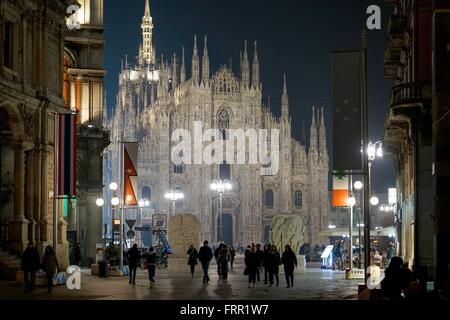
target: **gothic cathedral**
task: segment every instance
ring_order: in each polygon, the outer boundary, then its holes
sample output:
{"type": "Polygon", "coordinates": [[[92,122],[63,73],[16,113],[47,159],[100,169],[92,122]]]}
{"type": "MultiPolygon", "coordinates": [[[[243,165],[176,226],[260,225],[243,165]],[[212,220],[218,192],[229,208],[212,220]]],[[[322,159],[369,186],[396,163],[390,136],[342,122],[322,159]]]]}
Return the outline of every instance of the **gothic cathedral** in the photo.
{"type": "MultiPolygon", "coordinates": [[[[189,213],[196,216],[201,226],[200,239],[215,243],[219,240],[218,231],[221,226],[224,241],[237,247],[269,241],[271,219],[278,214],[303,216],[306,226],[305,240],[310,246],[319,245],[327,241],[318,234],[328,225],[329,211],[328,185],[329,163],[323,112],[313,110],[309,148],[294,139],[291,134],[288,93],[285,76],[282,95],[281,118],[276,118],[262,102],[262,88],[256,41],[254,45],[253,58],[250,64],[247,43],[241,56],[239,77],[225,64],[211,73],[206,36],[203,45],[203,53],[201,57],[194,37],[191,74],[186,73],[184,47],[180,60],[174,55],[168,61],[163,57],[157,60],[155,48],[152,41],[153,27],[149,4],[147,0],[141,26],[142,30],[142,40],[136,65],[131,67],[126,59],[119,77],[119,88],[116,107],[108,123],[112,143],[107,151],[105,166],[106,182],[118,180],[119,149],[120,141],[139,141],[138,172],[138,197],[150,199],[153,212],[169,214],[189,213]],[[215,165],[201,164],[176,164],[171,161],[171,150],[174,145],[171,139],[173,129],[184,128],[192,132],[194,121],[202,121],[203,129],[216,128],[223,130],[234,128],[279,130],[279,171],[275,174],[260,175],[260,165],[223,163],[215,165]],[[210,189],[211,182],[218,178],[231,180],[232,190],[223,193],[221,216],[219,206],[219,195],[210,189]],[[167,191],[178,189],[184,193],[184,199],[177,201],[175,207],[163,196],[167,191]]],[[[105,217],[105,221],[111,221],[110,217],[105,217]]]]}

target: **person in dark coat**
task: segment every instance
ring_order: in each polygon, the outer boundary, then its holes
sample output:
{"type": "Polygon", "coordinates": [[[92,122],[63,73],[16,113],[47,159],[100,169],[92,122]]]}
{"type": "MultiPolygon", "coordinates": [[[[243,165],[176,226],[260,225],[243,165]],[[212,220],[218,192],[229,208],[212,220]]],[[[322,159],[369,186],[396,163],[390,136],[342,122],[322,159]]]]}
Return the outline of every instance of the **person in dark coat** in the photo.
{"type": "Polygon", "coordinates": [[[284,266],[285,276],[287,284],[287,288],[293,287],[294,285],[294,270],[297,266],[297,259],[295,253],[294,253],[289,245],[285,245],[285,250],[282,255],[281,260],[281,264],[282,262],[284,266]]]}
{"type": "Polygon", "coordinates": [[[53,279],[54,275],[57,271],[58,267],[58,262],[53,250],[53,249],[49,244],[45,249],[44,255],[42,261],[42,268],[46,273],[48,287],[48,291],[46,291],[50,293],[52,292],[53,284],[53,279]]]}
{"type": "Polygon", "coordinates": [[[230,255],[230,266],[232,270],[233,268],[233,266],[236,253],[234,248],[235,247],[231,246],[229,251],[230,255]]]}
{"type": "Polygon", "coordinates": [[[187,253],[189,256],[188,261],[188,265],[190,265],[190,267],[192,278],[194,277],[195,267],[197,265],[198,255],[197,249],[191,244],[187,252],[187,253]]]}
{"type": "Polygon", "coordinates": [[[264,270],[264,284],[266,285],[268,282],[269,269],[268,264],[268,257],[271,246],[270,244],[266,244],[265,243],[264,248],[262,255],[262,266],[264,270]]]}
{"type": "Polygon", "coordinates": [[[248,278],[249,286],[247,287],[251,288],[251,284],[255,289],[255,286],[257,271],[260,265],[260,262],[257,256],[256,247],[251,247],[250,251],[248,251],[245,257],[245,261],[246,271],[248,274],[248,278]]]}
{"type": "Polygon", "coordinates": [[[279,285],[279,266],[281,262],[280,254],[279,253],[275,245],[272,245],[268,254],[267,258],[267,262],[269,274],[269,287],[272,287],[274,278],[275,276],[276,282],[276,287],[280,286],[279,285]]]}
{"type": "Polygon", "coordinates": [[[146,267],[148,270],[149,279],[150,283],[150,287],[152,287],[154,285],[155,281],[156,261],[157,256],[155,252],[154,251],[153,247],[150,247],[148,252],[146,253],[145,260],[146,267]]]}
{"type": "Polygon", "coordinates": [[[81,244],[79,242],[76,245],[75,249],[74,247],[74,254],[75,264],[79,266],[81,266],[82,256],[81,244]]]}
{"type": "Polygon", "coordinates": [[[221,275],[221,271],[219,261],[218,262],[220,252],[221,252],[223,245],[223,243],[220,243],[218,247],[217,247],[214,252],[214,256],[217,266],[217,270],[219,279],[220,281],[221,275]]]}
{"type": "Polygon", "coordinates": [[[23,253],[21,263],[21,269],[24,273],[25,288],[25,292],[31,292],[34,290],[36,274],[35,275],[36,271],[40,269],[40,259],[39,254],[34,242],[29,242],[27,247],[23,253]]]}
{"type": "Polygon", "coordinates": [[[227,280],[228,274],[228,263],[230,259],[229,253],[227,245],[223,244],[222,243],[222,248],[219,253],[218,259],[217,262],[219,268],[220,266],[221,274],[221,279],[223,280],[227,280]]]}
{"type": "Polygon", "coordinates": [[[213,257],[213,253],[211,248],[208,245],[208,241],[204,240],[204,245],[200,248],[198,256],[198,258],[202,265],[203,273],[203,284],[207,284],[208,283],[210,279],[208,273],[209,266],[210,262],[213,257]]]}
{"type": "Polygon", "coordinates": [[[262,266],[263,258],[263,251],[261,250],[261,246],[262,245],[258,244],[256,246],[256,255],[258,259],[258,266],[256,275],[258,283],[259,281],[260,283],[260,274],[262,266]]]}
{"type": "Polygon", "coordinates": [[[402,267],[403,263],[403,259],[397,256],[393,256],[391,260],[389,266],[385,271],[385,276],[381,283],[381,288],[383,297],[390,300],[402,300],[402,294],[409,286],[411,281],[413,280],[412,271],[407,268],[402,267]]]}
{"type": "Polygon", "coordinates": [[[137,244],[133,244],[132,248],[130,248],[126,254],[127,262],[128,260],[129,274],[129,281],[130,285],[131,283],[135,284],[136,275],[137,269],[137,267],[140,261],[140,256],[141,258],[139,251],[137,247],[137,244]]]}

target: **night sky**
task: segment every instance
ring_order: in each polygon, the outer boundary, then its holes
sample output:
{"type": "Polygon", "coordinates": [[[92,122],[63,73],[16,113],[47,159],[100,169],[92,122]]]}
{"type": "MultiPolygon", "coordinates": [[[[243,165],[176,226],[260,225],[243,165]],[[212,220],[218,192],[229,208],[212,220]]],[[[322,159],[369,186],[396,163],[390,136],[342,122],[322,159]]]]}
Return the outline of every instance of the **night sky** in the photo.
{"type": "MultiPolygon", "coordinates": [[[[383,79],[383,59],[390,9],[383,0],[179,0],[149,0],[154,24],[153,39],[158,58],[161,54],[171,58],[174,51],[180,57],[181,47],[185,46],[187,74],[189,78],[194,33],[197,34],[199,50],[202,54],[204,34],[208,36],[208,47],[212,72],[216,71],[220,65],[229,63],[231,57],[234,72],[239,76],[239,53],[243,48],[245,39],[249,41],[249,58],[253,57],[253,42],[257,39],[264,101],[266,105],[270,93],[272,110],[275,115],[280,115],[281,94],[283,73],[287,74],[287,81],[294,136],[302,140],[302,126],[305,121],[308,137],[311,118],[311,106],[324,107],[326,117],[330,159],[332,159],[331,78],[331,64],[330,51],[336,49],[360,48],[360,34],[367,20],[366,8],[371,4],[379,5],[382,10],[382,30],[368,31],[369,65],[369,133],[372,141],[382,140],[384,122],[389,105],[391,82],[383,79]]],[[[115,107],[121,60],[127,53],[129,63],[134,62],[141,40],[140,26],[145,4],[144,0],[105,1],[105,67],[107,74],[105,82],[108,108],[115,107]]],[[[377,159],[373,166],[372,184],[374,192],[385,193],[388,187],[395,187],[393,160],[377,159]]]]}

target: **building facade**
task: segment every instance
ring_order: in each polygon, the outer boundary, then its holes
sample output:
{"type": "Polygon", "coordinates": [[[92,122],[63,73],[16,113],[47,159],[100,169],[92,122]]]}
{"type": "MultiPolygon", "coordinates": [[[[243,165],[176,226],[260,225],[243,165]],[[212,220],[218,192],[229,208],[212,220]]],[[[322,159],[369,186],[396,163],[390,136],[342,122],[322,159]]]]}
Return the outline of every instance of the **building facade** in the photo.
{"type": "MultiPolygon", "coordinates": [[[[437,164],[441,162],[441,174],[448,169],[448,163],[437,160],[440,153],[436,143],[438,139],[435,125],[439,122],[448,129],[448,119],[438,120],[446,113],[440,110],[442,100],[436,98],[439,93],[436,89],[436,73],[449,71],[442,57],[449,52],[439,53],[440,60],[436,54],[436,49],[448,44],[444,37],[450,26],[440,25],[440,38],[437,34],[436,15],[444,9],[450,9],[449,1],[407,0],[386,1],[393,6],[393,13],[390,20],[388,44],[385,53],[385,78],[393,80],[392,95],[389,112],[386,119],[384,145],[395,162],[397,171],[398,209],[396,218],[400,244],[398,253],[413,267],[418,277],[424,281],[434,279],[438,268],[437,257],[442,255],[444,273],[448,275],[449,255],[444,252],[449,250],[436,250],[445,243],[438,241],[437,230],[447,230],[442,233],[448,240],[448,218],[438,219],[445,212],[444,216],[448,216],[447,208],[436,196],[449,189],[443,184],[438,184],[437,164]],[[438,59],[442,65],[437,64],[438,59]]],[[[448,286],[448,276],[444,282],[448,286]]],[[[449,81],[440,78],[441,82],[449,81]]]]}
{"type": "MultiPolygon", "coordinates": [[[[1,188],[0,217],[2,224],[2,248],[16,254],[21,254],[29,241],[37,242],[40,253],[46,245],[53,243],[53,220],[55,187],[54,160],[55,130],[55,114],[68,112],[64,102],[63,85],[64,34],[66,27],[66,8],[76,2],[51,0],[46,2],[36,1],[1,1],[0,6],[0,34],[2,46],[0,52],[0,181],[1,188]]],[[[66,236],[67,223],[60,210],[58,219],[57,254],[62,267],[68,265],[68,248],[66,236]]]]}
{"type": "MultiPolygon", "coordinates": [[[[131,67],[126,59],[119,77],[119,88],[116,108],[108,125],[112,141],[105,164],[109,181],[118,181],[119,153],[121,142],[139,141],[138,172],[138,197],[149,199],[155,213],[174,214],[171,203],[163,197],[168,190],[179,189],[185,194],[184,199],[176,202],[175,213],[189,213],[195,215],[201,224],[201,239],[207,239],[215,243],[219,240],[238,246],[270,240],[269,236],[272,217],[281,214],[302,216],[307,226],[306,242],[313,245],[325,243],[326,238],[320,237],[319,232],[328,225],[329,202],[328,197],[328,182],[329,166],[323,111],[313,109],[309,148],[292,138],[287,85],[285,77],[282,92],[281,118],[276,118],[262,102],[262,87],[256,41],[251,62],[246,42],[241,56],[239,77],[228,66],[222,65],[217,71],[211,72],[207,41],[205,36],[201,56],[194,36],[191,75],[187,76],[184,49],[179,60],[174,53],[170,63],[163,57],[157,60],[155,48],[152,41],[153,27],[148,0],[142,23],[142,40],[136,65],[131,67]],[[197,121],[202,123],[203,132],[208,129],[217,129],[214,140],[235,141],[228,129],[256,130],[267,129],[270,134],[279,129],[279,171],[261,170],[261,164],[238,164],[228,159],[236,159],[237,150],[232,151],[231,157],[219,164],[173,163],[172,151],[179,142],[178,136],[172,141],[177,129],[187,129],[192,135],[197,121]],[[219,195],[210,189],[211,182],[218,178],[230,180],[233,188],[223,194],[222,217],[219,213],[219,195]]],[[[274,168],[273,163],[266,163],[265,169],[274,168]]],[[[112,220],[105,210],[106,223],[112,220]]],[[[195,145],[191,157],[196,157],[195,145]]]]}
{"type": "Polygon", "coordinates": [[[80,9],[73,16],[72,21],[80,23],[80,29],[66,30],[64,53],[64,85],[63,89],[66,107],[77,113],[77,199],[73,204],[67,218],[68,226],[68,237],[71,255],[76,242],[80,242],[83,258],[83,264],[89,265],[88,260],[93,260],[95,256],[96,244],[103,243],[102,224],[102,209],[96,205],[96,199],[101,195],[103,187],[103,151],[109,144],[109,133],[103,128],[104,98],[103,80],[106,73],[103,66],[104,44],[103,0],[79,0],[80,9]]]}

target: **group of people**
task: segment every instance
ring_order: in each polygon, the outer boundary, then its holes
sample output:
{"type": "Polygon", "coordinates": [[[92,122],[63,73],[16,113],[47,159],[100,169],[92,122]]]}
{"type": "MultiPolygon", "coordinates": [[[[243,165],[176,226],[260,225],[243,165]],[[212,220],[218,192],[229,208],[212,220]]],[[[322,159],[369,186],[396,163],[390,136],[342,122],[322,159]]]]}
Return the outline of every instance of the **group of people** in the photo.
{"type": "Polygon", "coordinates": [[[218,274],[220,280],[227,281],[229,268],[233,269],[234,260],[236,253],[234,248],[223,243],[220,243],[218,247],[213,251],[208,245],[208,241],[204,241],[204,245],[200,248],[200,252],[191,244],[187,252],[188,258],[188,264],[190,267],[192,277],[194,277],[195,267],[198,263],[199,260],[202,265],[202,268],[204,273],[203,282],[205,284],[209,283],[209,278],[208,274],[209,264],[214,256],[217,266],[217,270],[218,274]]]}
{"type": "Polygon", "coordinates": [[[148,271],[148,275],[150,283],[151,288],[155,283],[156,262],[157,256],[155,252],[153,247],[150,247],[148,251],[145,254],[141,255],[137,246],[137,244],[133,244],[126,254],[126,257],[128,261],[129,275],[129,284],[135,284],[136,276],[137,269],[141,262],[141,258],[144,258],[144,266],[148,271]]]}
{"type": "Polygon", "coordinates": [[[25,293],[33,292],[35,286],[36,272],[42,269],[46,274],[48,290],[47,292],[52,292],[53,284],[53,280],[54,276],[59,269],[57,259],[53,249],[50,245],[46,246],[42,260],[40,258],[39,252],[34,242],[29,242],[26,248],[23,253],[20,267],[24,274],[25,288],[25,293]]]}
{"type": "MultiPolygon", "coordinates": [[[[262,250],[260,244],[253,244],[248,246],[244,253],[245,257],[245,267],[244,274],[248,276],[249,288],[256,286],[256,281],[261,281],[261,272],[264,272],[264,284],[272,287],[275,283],[278,288],[279,284],[279,266],[283,264],[285,273],[287,288],[294,287],[294,271],[297,266],[297,259],[295,254],[289,245],[286,245],[285,250],[281,256],[276,246],[268,244],[266,244],[262,250]]],[[[208,245],[208,241],[204,241],[203,245],[199,251],[191,244],[186,253],[188,256],[188,263],[192,277],[194,277],[195,267],[200,260],[203,271],[203,285],[209,284],[210,279],[208,273],[210,262],[214,256],[217,265],[217,269],[219,280],[226,281],[228,277],[229,266],[232,270],[236,253],[233,247],[222,243],[213,251],[208,245]]]]}
{"type": "Polygon", "coordinates": [[[260,244],[248,246],[245,252],[245,267],[244,274],[248,275],[249,288],[255,288],[257,280],[259,282],[261,277],[259,273],[264,272],[264,285],[269,283],[269,287],[272,287],[275,279],[277,288],[279,285],[279,265],[283,263],[285,273],[286,283],[286,287],[289,288],[294,286],[294,271],[297,266],[297,259],[295,254],[289,245],[285,245],[285,250],[281,256],[276,246],[274,245],[266,244],[262,251],[260,244]]]}

